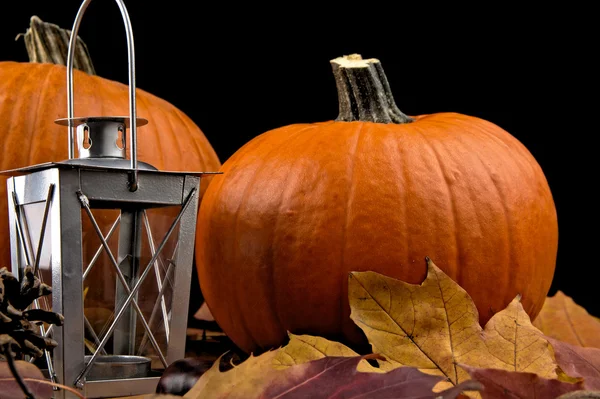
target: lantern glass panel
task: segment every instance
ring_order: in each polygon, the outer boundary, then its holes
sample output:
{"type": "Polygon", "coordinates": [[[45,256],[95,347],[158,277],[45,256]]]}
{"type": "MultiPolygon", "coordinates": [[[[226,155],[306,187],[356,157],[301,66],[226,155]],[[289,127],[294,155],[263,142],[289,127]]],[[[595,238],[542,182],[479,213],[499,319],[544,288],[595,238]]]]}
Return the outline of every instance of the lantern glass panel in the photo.
{"type": "MultiPolygon", "coordinates": [[[[182,207],[174,206],[121,212],[116,209],[92,209],[93,216],[100,227],[113,256],[119,265],[124,278],[131,289],[146,268],[151,268],[148,275],[141,284],[135,299],[156,343],[163,354],[167,353],[169,325],[172,315],[171,306],[175,268],[174,260],[177,248],[178,224],[162,247],[157,257],[150,263],[182,207]],[[136,228],[139,242],[138,256],[132,256],[132,252],[119,246],[122,237],[131,237],[131,228],[136,228]]],[[[83,229],[84,233],[82,238],[84,279],[84,311],[87,321],[85,336],[86,346],[85,351],[86,355],[92,355],[96,350],[97,344],[105,335],[113,321],[116,314],[128,297],[128,293],[121,281],[109,254],[103,248],[101,239],[94,231],[90,220],[86,213],[82,212],[83,229]]],[[[101,352],[100,355],[133,355],[150,357],[153,369],[163,369],[164,366],[160,360],[141,319],[134,308],[130,305],[101,352]]]]}
{"type": "MultiPolygon", "coordinates": [[[[41,282],[46,284],[52,287],[51,261],[52,263],[52,223],[49,214],[46,220],[44,229],[44,236],[40,237],[44,222],[45,202],[35,202],[23,205],[19,205],[20,220],[19,225],[23,233],[24,242],[20,240],[20,247],[18,253],[21,267],[19,271],[21,279],[21,274],[25,266],[29,265],[34,266],[39,255],[38,266],[38,276],[41,282]]],[[[52,295],[47,295],[38,299],[32,306],[48,310],[52,310],[52,295]]]]}
{"type": "MultiPolygon", "coordinates": [[[[24,228],[29,230],[29,242],[31,245],[34,254],[37,255],[45,207],[45,202],[36,202],[22,206],[22,212],[27,226],[23,226],[24,228]]],[[[51,222],[48,217],[45,229],[39,263],[40,269],[49,270],[50,268],[51,256],[51,222]]],[[[22,262],[26,264],[26,259],[23,254],[22,262]]]]}

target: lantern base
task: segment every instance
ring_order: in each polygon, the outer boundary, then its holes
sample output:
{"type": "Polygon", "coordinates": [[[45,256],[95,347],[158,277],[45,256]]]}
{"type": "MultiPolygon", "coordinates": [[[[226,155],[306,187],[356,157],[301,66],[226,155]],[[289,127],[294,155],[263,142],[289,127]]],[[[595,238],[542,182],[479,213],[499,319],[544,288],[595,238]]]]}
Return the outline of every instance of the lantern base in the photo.
{"type": "MultiPolygon", "coordinates": [[[[118,397],[151,394],[155,393],[163,371],[151,370],[146,377],[136,378],[127,378],[96,380],[86,380],[81,394],[88,399],[97,398],[114,398],[118,397]]],[[[41,369],[44,377],[49,378],[48,369],[41,369]]]]}
{"type": "Polygon", "coordinates": [[[159,375],[149,377],[107,380],[91,381],[86,382],[82,394],[87,398],[113,398],[118,397],[151,394],[155,393],[161,376],[159,375]]]}

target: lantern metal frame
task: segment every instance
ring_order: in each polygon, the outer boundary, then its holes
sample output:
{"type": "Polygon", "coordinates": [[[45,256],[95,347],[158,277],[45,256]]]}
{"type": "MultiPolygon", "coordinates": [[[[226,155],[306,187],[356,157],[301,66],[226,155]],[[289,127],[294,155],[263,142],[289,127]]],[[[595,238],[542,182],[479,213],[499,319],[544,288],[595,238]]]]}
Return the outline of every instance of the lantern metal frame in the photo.
{"type": "MultiPolygon", "coordinates": [[[[37,276],[42,278],[40,260],[44,243],[51,243],[50,271],[52,282],[52,311],[62,314],[66,320],[63,326],[40,327],[40,333],[55,340],[59,344],[51,353],[45,352],[48,376],[52,381],[78,388],[88,398],[144,394],[154,392],[161,374],[155,370],[145,375],[125,378],[91,379],[87,377],[98,359],[105,354],[105,345],[111,337],[118,352],[131,353],[135,351],[135,324],[139,317],[145,332],[140,347],[151,343],[164,367],[185,356],[187,312],[168,314],[163,290],[171,283],[171,309],[187,309],[189,303],[200,181],[202,176],[222,172],[178,172],[160,171],[150,165],[137,160],[137,127],[148,122],[136,116],[134,41],[129,16],[122,0],[115,0],[122,14],[127,38],[129,83],[129,117],[74,117],[73,86],[73,61],[77,35],[82,17],[91,0],[84,0],[78,11],[71,33],[67,61],[67,118],[55,120],[59,124],[68,126],[68,160],[41,164],[0,172],[12,176],[7,179],[12,269],[19,280],[26,265],[33,265],[37,276]],[[116,291],[114,319],[102,337],[97,336],[84,314],[83,283],[101,252],[107,254],[118,278],[116,291]],[[145,210],[171,206],[181,207],[163,238],[156,245],[145,210]],[[137,303],[137,295],[142,284],[154,270],[158,292],[149,323],[137,303]],[[82,223],[84,213],[88,217],[101,244],[88,265],[83,264],[82,223]],[[93,215],[93,209],[116,209],[121,212],[105,236],[93,215]],[[177,241],[164,275],[159,272],[158,261],[167,242],[177,229],[177,241]],[[150,326],[161,313],[167,340],[167,354],[162,353],[150,326]],[[145,265],[136,264],[141,248],[142,226],[146,231],[151,258],[145,265]],[[33,230],[26,206],[43,203],[42,216],[33,230]],[[84,333],[91,330],[97,348],[91,356],[85,356],[84,333]],[[119,249],[116,257],[112,252],[107,240],[119,226],[119,249]],[[95,152],[86,151],[87,134],[94,135],[95,152]],[[125,159],[125,134],[129,127],[129,160],[125,159]],[[122,134],[123,146],[115,149],[115,138],[122,134]],[[75,141],[79,144],[79,158],[75,158],[75,141]],[[31,231],[39,229],[39,235],[32,237],[31,231]]],[[[55,398],[71,397],[71,392],[56,390],[55,398]]],[[[32,303],[34,307],[45,308],[41,298],[32,303]]]]}

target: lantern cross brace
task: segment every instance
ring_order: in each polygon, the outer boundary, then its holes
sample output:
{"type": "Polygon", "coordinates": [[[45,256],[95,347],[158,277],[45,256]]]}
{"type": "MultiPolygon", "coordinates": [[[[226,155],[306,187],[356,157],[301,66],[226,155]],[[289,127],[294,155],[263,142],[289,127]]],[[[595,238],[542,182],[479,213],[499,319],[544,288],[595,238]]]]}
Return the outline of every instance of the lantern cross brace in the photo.
{"type": "MultiPolygon", "coordinates": [[[[168,321],[168,313],[164,296],[164,289],[166,281],[170,281],[169,276],[169,272],[171,269],[172,262],[171,260],[165,273],[165,282],[162,282],[161,279],[159,263],[159,257],[154,263],[154,264],[157,287],[159,291],[158,298],[162,310],[165,335],[167,338],[167,345],[169,341],[169,335],[170,329],[168,321]]],[[[143,220],[147,234],[151,255],[154,256],[156,250],[146,210],[143,210],[143,220]]],[[[152,311],[149,323],[152,325],[156,312],[158,300],[152,311]]],[[[146,337],[145,333],[138,351],[141,354],[142,349],[145,348],[146,337]]],[[[177,249],[177,244],[174,251],[174,253],[177,249]]]]}
{"type": "MultiPolygon", "coordinates": [[[[144,316],[142,311],[137,302],[133,297],[132,291],[119,267],[118,263],[111,251],[91,210],[88,198],[81,190],[77,190],[77,195],[80,202],[91,222],[94,229],[101,241],[103,247],[109,257],[111,263],[115,269],[118,278],[122,284],[129,298],[133,299],[125,302],[117,314],[117,316],[131,303],[141,322],[156,352],[164,366],[168,366],[166,359],[159,346],[144,316]]],[[[118,321],[116,316],[105,334],[102,340],[98,345],[96,352],[92,356],[88,365],[95,361],[99,351],[103,349],[108,337],[111,335],[118,321]]],[[[157,252],[156,257],[159,257],[157,252]]]]}
{"type": "MultiPolygon", "coordinates": [[[[84,281],[91,270],[101,254],[104,248],[102,245],[100,245],[90,262],[84,271],[82,277],[84,281]]],[[[89,332],[95,344],[98,346],[100,342],[100,340],[96,333],[94,329],[87,318],[88,317],[84,317],[85,326],[89,332]]],[[[107,234],[104,238],[105,242],[109,240],[116,229],[120,222],[121,215],[119,214],[107,234]]],[[[102,347],[101,352],[103,355],[107,354],[106,350],[102,347]]],[[[54,326],[50,326],[51,329],[54,326]]]]}
{"type": "MultiPolygon", "coordinates": [[[[39,280],[43,283],[42,275],[39,271],[39,265],[46,227],[50,204],[53,197],[55,185],[50,183],[45,201],[43,218],[38,241],[37,253],[34,255],[28,228],[26,215],[21,213],[21,208],[14,190],[12,193],[12,197],[16,218],[16,225],[26,260],[29,266],[33,260],[34,264],[33,274],[38,276],[39,280]],[[25,233],[25,229],[27,229],[27,236],[28,240],[26,240],[25,233]]],[[[54,369],[50,353],[47,349],[43,349],[48,369],[49,377],[53,383],[57,383],[58,379],[54,369]]],[[[42,322],[39,326],[41,335],[45,337],[49,335],[42,322]]],[[[33,306],[37,309],[41,308],[37,297],[33,302],[33,306]]],[[[46,298],[43,298],[46,308],[49,308],[46,298]]],[[[31,362],[35,361],[35,357],[31,357],[31,362]]]]}
{"type": "MultiPolygon", "coordinates": [[[[166,320],[168,319],[168,314],[166,314],[166,309],[164,301],[164,291],[167,286],[167,282],[170,281],[170,275],[173,269],[173,266],[176,266],[174,262],[169,258],[169,265],[167,269],[165,274],[164,281],[160,282],[159,291],[158,295],[158,299],[153,307],[151,314],[149,323],[152,325],[156,316],[158,309],[159,301],[161,305],[163,313],[163,319],[166,320]]],[[[138,355],[142,355],[147,343],[148,339],[147,333],[145,333],[141,341],[140,345],[138,349],[138,355]]],[[[168,344],[168,330],[166,330],[167,342],[168,344]]],[[[157,276],[160,281],[160,276],[157,276]]]]}
{"type": "MultiPolygon", "coordinates": [[[[165,288],[167,287],[167,283],[171,281],[170,277],[171,267],[173,261],[169,259],[169,266],[166,271],[164,281],[161,280],[160,270],[161,266],[165,270],[164,266],[158,257],[154,263],[154,267],[157,281],[157,287],[159,291],[158,299],[153,308],[148,324],[152,326],[156,315],[158,302],[160,302],[163,318],[165,333],[168,345],[168,340],[170,328],[168,319],[169,317],[164,296],[165,288]]],[[[151,229],[146,210],[143,210],[143,218],[148,239],[150,252],[152,256],[155,254],[155,243],[152,234],[151,229]]],[[[87,276],[104,250],[104,245],[100,245],[83,273],[83,281],[87,276]]],[[[106,242],[111,238],[116,228],[120,224],[121,214],[119,214],[104,238],[106,242]]],[[[137,355],[141,355],[148,341],[148,333],[146,330],[140,344],[137,355]]],[[[87,328],[91,330],[93,340],[96,345],[99,345],[100,340],[95,333],[88,320],[84,319],[87,328]]],[[[102,353],[106,355],[106,350],[102,347],[102,353]]],[[[173,252],[177,252],[177,243],[173,252]]],[[[53,325],[46,333],[47,336],[53,325]]]]}
{"type": "MultiPolygon", "coordinates": [[[[96,359],[100,350],[105,346],[110,336],[113,332],[121,318],[125,313],[126,308],[132,304],[138,313],[150,340],[154,345],[156,342],[152,333],[146,323],[143,315],[134,298],[152,268],[150,266],[155,262],[165,246],[170,236],[180,221],[183,215],[196,193],[197,189],[192,188],[185,199],[178,214],[166,233],[146,267],[131,290],[127,284],[125,285],[128,296],[119,310],[99,345],[96,351],[91,357],[75,380],[73,385],[82,387],[82,380],[89,372],[93,363],[96,359]]],[[[90,219],[97,233],[101,239],[102,243],[110,258],[113,265],[120,271],[118,265],[95,220],[91,211],[88,198],[84,195],[82,191],[78,189],[77,194],[80,202],[90,219]]],[[[166,368],[167,364],[157,344],[155,348],[166,368]]]]}
{"type": "MultiPolygon", "coordinates": [[[[157,281],[157,287],[159,291],[158,301],[154,305],[148,324],[152,326],[156,315],[158,302],[160,302],[163,318],[165,333],[168,345],[168,340],[170,328],[168,319],[169,317],[164,296],[165,287],[167,282],[171,281],[170,276],[172,260],[169,260],[170,264],[166,272],[164,281],[161,280],[160,269],[160,260],[158,257],[154,263],[154,267],[157,281]]],[[[146,210],[143,210],[143,217],[145,228],[148,238],[151,256],[155,254],[155,245],[150,226],[146,210]]],[[[83,281],[87,276],[104,250],[104,246],[101,243],[97,250],[83,273],[83,281]]],[[[104,238],[107,243],[119,224],[121,219],[121,214],[119,214],[104,238]]],[[[87,328],[91,330],[93,339],[95,344],[99,345],[100,341],[87,319],[84,319],[87,328]]],[[[140,356],[146,345],[148,338],[148,332],[145,332],[138,350],[140,356]]],[[[106,354],[104,347],[101,353],[106,354]]],[[[177,245],[173,252],[177,252],[177,245]]],[[[164,270],[164,265],[161,266],[164,270]]]]}
{"type": "MultiPolygon", "coordinates": [[[[104,249],[103,245],[100,245],[88,265],[85,269],[82,276],[82,280],[85,280],[87,276],[95,264],[104,249]]],[[[91,335],[94,342],[97,346],[100,342],[100,341],[94,329],[88,319],[84,315],[84,321],[85,327],[91,335]]],[[[109,240],[119,224],[121,216],[120,217],[120,213],[104,238],[107,242],[109,240]]],[[[53,329],[54,325],[50,325],[48,329],[45,333],[43,337],[48,337],[53,329]]],[[[102,349],[102,354],[107,354],[105,350],[106,349],[102,349]]],[[[39,252],[39,246],[38,249],[39,252]]]]}
{"type": "MultiPolygon", "coordinates": [[[[96,252],[90,261],[90,262],[86,268],[83,273],[82,280],[85,280],[87,276],[91,270],[101,254],[104,249],[104,247],[101,243],[96,252]]],[[[121,216],[120,213],[109,230],[106,236],[103,236],[104,241],[108,242],[114,232],[119,224],[120,224],[121,216]]]]}
{"type": "MultiPolygon", "coordinates": [[[[24,256],[28,264],[35,263],[34,273],[43,284],[43,277],[39,269],[40,262],[51,201],[53,197],[55,185],[50,183],[45,201],[43,217],[37,246],[36,255],[33,254],[34,251],[30,236],[27,218],[25,214],[21,212],[21,206],[18,201],[15,191],[12,192],[12,197],[16,218],[16,226],[23,249],[24,256]]],[[[54,370],[51,356],[48,350],[44,349],[44,354],[50,378],[53,383],[58,383],[58,378],[54,370]]],[[[97,345],[100,341],[88,319],[84,315],[84,324],[97,345]]],[[[39,327],[41,336],[45,338],[51,335],[54,325],[50,325],[47,330],[42,323],[39,327]]],[[[33,302],[34,308],[38,309],[42,308],[37,297],[33,302]]],[[[46,298],[41,298],[43,302],[43,308],[48,309],[50,308],[46,298]]],[[[30,363],[35,362],[36,358],[31,356],[30,363]]],[[[103,348],[103,354],[107,353],[103,348]]],[[[57,390],[55,386],[53,390],[57,390]]]]}
{"type": "Polygon", "coordinates": [[[34,267],[33,271],[34,275],[38,274],[39,266],[39,262],[40,262],[44,238],[47,224],[48,214],[50,207],[51,200],[53,197],[55,185],[51,183],[48,188],[47,199],[46,197],[44,212],[42,220],[42,224],[39,237],[37,251],[34,262],[34,267]]]}

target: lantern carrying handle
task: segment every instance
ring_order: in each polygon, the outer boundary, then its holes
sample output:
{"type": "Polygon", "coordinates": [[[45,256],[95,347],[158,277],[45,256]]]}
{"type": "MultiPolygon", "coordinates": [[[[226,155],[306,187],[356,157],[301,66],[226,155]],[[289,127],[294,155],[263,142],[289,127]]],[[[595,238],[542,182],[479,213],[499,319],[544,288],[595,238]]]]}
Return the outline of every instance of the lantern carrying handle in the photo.
{"type": "MultiPolygon", "coordinates": [[[[128,55],[129,102],[130,116],[129,122],[130,124],[130,163],[132,171],[130,178],[129,187],[130,191],[136,191],[138,187],[137,137],[136,93],[135,72],[135,60],[134,43],[130,19],[126,8],[122,0],[115,0],[121,12],[126,31],[128,55]]],[[[75,126],[73,122],[74,114],[73,89],[73,67],[76,44],[79,28],[83,15],[88,6],[92,0],[84,0],[79,9],[71,32],[69,43],[67,61],[67,94],[69,130],[68,143],[69,159],[74,159],[74,146],[75,126]]]]}

